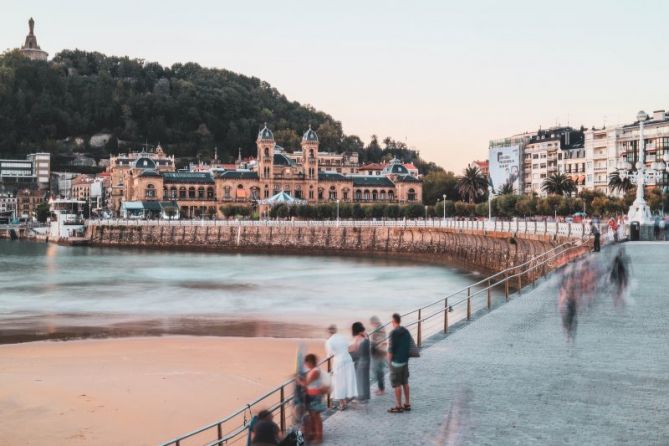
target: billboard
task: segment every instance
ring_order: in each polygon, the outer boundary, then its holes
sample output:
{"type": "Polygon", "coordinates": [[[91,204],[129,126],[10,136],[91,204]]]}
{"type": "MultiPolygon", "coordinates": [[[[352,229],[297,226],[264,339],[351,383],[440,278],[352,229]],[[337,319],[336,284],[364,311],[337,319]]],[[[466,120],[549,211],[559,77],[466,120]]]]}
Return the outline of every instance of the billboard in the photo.
{"type": "Polygon", "coordinates": [[[491,186],[494,194],[499,194],[502,188],[506,184],[510,184],[513,188],[514,193],[518,194],[521,193],[520,188],[520,149],[518,145],[510,145],[490,148],[489,153],[489,173],[491,186]]]}

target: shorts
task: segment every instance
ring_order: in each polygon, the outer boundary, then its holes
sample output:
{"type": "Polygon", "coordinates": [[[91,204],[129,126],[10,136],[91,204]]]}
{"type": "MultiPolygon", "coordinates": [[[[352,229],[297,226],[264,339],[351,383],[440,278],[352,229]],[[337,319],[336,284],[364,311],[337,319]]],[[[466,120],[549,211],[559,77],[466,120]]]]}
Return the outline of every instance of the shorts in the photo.
{"type": "Polygon", "coordinates": [[[325,412],[326,407],[323,401],[322,395],[307,395],[307,410],[313,412],[325,412]]]}
{"type": "Polygon", "coordinates": [[[393,388],[408,384],[409,374],[409,370],[408,363],[401,366],[397,367],[391,364],[390,367],[390,381],[393,388]]]}

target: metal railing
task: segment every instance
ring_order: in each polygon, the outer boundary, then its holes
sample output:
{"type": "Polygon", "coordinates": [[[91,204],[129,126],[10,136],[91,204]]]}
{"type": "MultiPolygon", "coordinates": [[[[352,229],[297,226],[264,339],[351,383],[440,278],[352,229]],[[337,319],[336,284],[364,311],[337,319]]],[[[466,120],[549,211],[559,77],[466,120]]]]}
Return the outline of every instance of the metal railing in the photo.
{"type": "Polygon", "coordinates": [[[516,234],[544,235],[574,238],[584,238],[590,234],[590,225],[583,223],[569,223],[542,221],[534,221],[462,220],[446,219],[410,220],[248,220],[136,220],[114,219],[88,220],[88,225],[135,226],[160,226],[243,227],[377,227],[404,228],[440,228],[464,231],[487,232],[504,232],[516,234]]]}
{"type": "MultiPolygon", "coordinates": [[[[494,293],[501,293],[502,287],[505,302],[509,301],[510,295],[514,292],[520,294],[523,286],[534,284],[537,279],[583,253],[578,251],[588,247],[587,242],[582,240],[563,243],[523,263],[512,266],[452,293],[429,304],[403,314],[402,318],[405,326],[415,337],[417,345],[421,347],[425,338],[440,333],[448,333],[450,327],[459,322],[471,320],[473,314],[480,310],[492,310],[494,293]],[[483,304],[475,308],[476,300],[477,296],[486,296],[483,304]]],[[[254,411],[261,408],[269,410],[278,417],[281,432],[286,432],[289,417],[293,419],[293,425],[297,422],[291,404],[293,400],[296,382],[294,378],[284,382],[232,414],[222,419],[163,443],[159,446],[185,446],[189,445],[210,446],[244,444],[249,434],[248,425],[254,411]]],[[[319,367],[326,366],[327,373],[332,372],[332,357],[328,357],[319,363],[319,367]]],[[[385,329],[391,324],[387,322],[376,330],[385,329]]],[[[326,402],[329,408],[331,403],[329,394],[326,402]]]]}

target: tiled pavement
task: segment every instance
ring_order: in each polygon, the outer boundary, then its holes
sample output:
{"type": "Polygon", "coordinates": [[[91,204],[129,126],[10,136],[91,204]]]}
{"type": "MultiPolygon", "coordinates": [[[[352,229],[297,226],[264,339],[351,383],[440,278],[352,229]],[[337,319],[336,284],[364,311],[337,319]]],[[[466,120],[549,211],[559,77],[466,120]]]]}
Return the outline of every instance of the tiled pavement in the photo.
{"type": "MultiPolygon", "coordinates": [[[[669,445],[669,276],[665,273],[669,259],[669,243],[627,243],[625,247],[632,260],[633,272],[629,300],[625,308],[616,308],[606,293],[602,293],[592,307],[579,316],[576,344],[568,344],[562,331],[557,305],[557,278],[549,278],[534,289],[423,350],[422,357],[411,361],[413,412],[400,414],[385,413],[392,403],[390,394],[373,400],[365,407],[334,414],[325,423],[326,445],[585,445],[669,445]]],[[[599,255],[603,259],[611,253],[606,250],[599,255]]]]}

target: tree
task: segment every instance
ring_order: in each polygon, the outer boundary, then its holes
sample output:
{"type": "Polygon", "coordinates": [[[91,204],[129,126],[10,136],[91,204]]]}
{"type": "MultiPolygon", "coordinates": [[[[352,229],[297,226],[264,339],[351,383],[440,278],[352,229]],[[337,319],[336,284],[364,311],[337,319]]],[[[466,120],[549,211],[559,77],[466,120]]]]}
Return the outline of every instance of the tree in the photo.
{"type": "Polygon", "coordinates": [[[552,195],[569,195],[577,190],[576,186],[571,178],[563,173],[558,172],[549,174],[542,184],[542,191],[552,195]]]}
{"type": "Polygon", "coordinates": [[[454,173],[441,170],[434,170],[423,177],[423,202],[430,205],[435,204],[438,200],[443,201],[443,195],[446,195],[447,200],[455,200],[459,197],[457,185],[457,179],[454,173]]]}
{"type": "Polygon", "coordinates": [[[43,203],[39,203],[35,210],[36,218],[40,223],[44,223],[46,222],[48,217],[49,217],[50,211],[49,204],[45,202],[41,202],[43,203]]]}
{"type": "Polygon", "coordinates": [[[615,193],[616,192],[623,194],[633,189],[634,186],[629,175],[624,178],[620,175],[618,171],[613,171],[609,176],[608,186],[610,191],[615,193]]]}
{"type": "Polygon", "coordinates": [[[507,182],[502,185],[498,191],[497,191],[499,195],[510,195],[515,193],[515,191],[512,183],[508,182],[507,182]]]}
{"type": "Polygon", "coordinates": [[[467,200],[471,203],[474,203],[478,197],[482,195],[486,189],[488,184],[486,179],[482,174],[478,167],[474,166],[470,166],[465,169],[462,176],[457,178],[457,189],[461,197],[467,200]]]}

